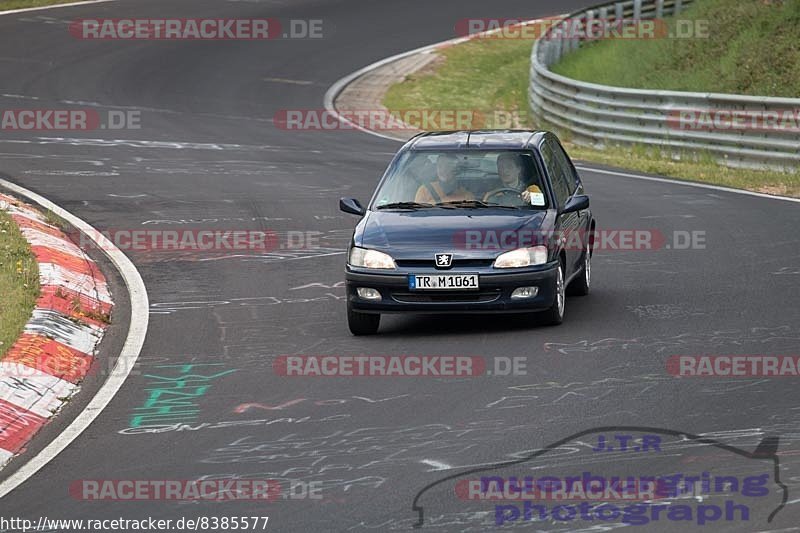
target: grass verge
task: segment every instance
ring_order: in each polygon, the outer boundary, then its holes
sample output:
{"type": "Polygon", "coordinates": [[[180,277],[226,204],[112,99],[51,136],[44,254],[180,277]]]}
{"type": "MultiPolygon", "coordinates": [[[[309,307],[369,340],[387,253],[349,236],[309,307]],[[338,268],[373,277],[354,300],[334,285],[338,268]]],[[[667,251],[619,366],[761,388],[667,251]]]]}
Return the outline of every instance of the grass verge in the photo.
{"type": "MultiPolygon", "coordinates": [[[[405,80],[389,88],[382,103],[391,111],[414,109],[465,110],[503,110],[518,117],[515,127],[531,128],[547,126],[534,123],[528,111],[527,95],[531,40],[476,39],[441,50],[442,60],[433,63],[433,67],[408,76],[405,80]]],[[[561,135],[566,147],[573,158],[631,170],[772,194],[800,197],[800,173],[788,174],[779,172],[735,169],[719,165],[710,156],[684,157],[678,161],[656,149],[641,147],[614,147],[603,151],[572,144],[567,136],[561,135]]]]}
{"type": "Polygon", "coordinates": [[[608,151],[603,151],[565,142],[565,147],[573,159],[681,179],[753,191],[768,194],[800,198],[800,173],[790,174],[772,171],[763,171],[744,169],[735,169],[717,164],[710,155],[700,156],[692,161],[688,155],[681,160],[676,160],[657,149],[643,146],[617,146],[608,151]]]}
{"type": "Polygon", "coordinates": [[[0,12],[8,10],[37,7],[68,3],[72,3],[78,0],[0,0],[0,12]]]}
{"type": "Polygon", "coordinates": [[[530,62],[531,40],[507,40],[479,39],[444,49],[439,53],[445,61],[435,61],[432,66],[409,76],[402,82],[390,87],[382,103],[391,110],[418,109],[435,109],[448,110],[461,109],[478,110],[501,109],[526,113],[528,108],[527,99],[528,77],[530,62]]]}
{"type": "Polygon", "coordinates": [[[31,315],[39,295],[38,265],[28,243],[13,220],[7,212],[0,210],[0,293],[2,300],[0,307],[0,359],[17,339],[31,315]]]}
{"type": "Polygon", "coordinates": [[[763,96],[800,97],[800,55],[797,44],[800,40],[800,3],[796,0],[701,0],[693,4],[675,19],[667,19],[671,35],[698,35],[692,38],[669,38],[642,40],[610,39],[595,41],[568,55],[553,68],[555,72],[574,79],[608,85],[635,88],[703,92],[716,92],[763,96]],[[675,32],[679,19],[681,28],[696,28],[675,32]],[[696,21],[690,27],[687,21],[696,21]]]}

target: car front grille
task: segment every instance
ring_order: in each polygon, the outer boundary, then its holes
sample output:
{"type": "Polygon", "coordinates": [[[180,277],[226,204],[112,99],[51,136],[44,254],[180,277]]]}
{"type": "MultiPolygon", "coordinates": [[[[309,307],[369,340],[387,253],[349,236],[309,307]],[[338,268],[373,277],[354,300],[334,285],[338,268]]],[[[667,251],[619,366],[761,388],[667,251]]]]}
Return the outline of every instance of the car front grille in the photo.
{"type": "Polygon", "coordinates": [[[486,303],[496,301],[500,296],[500,290],[496,291],[466,292],[435,292],[428,293],[412,292],[395,292],[391,295],[394,300],[400,303],[486,303]]]}
{"type": "MultiPolygon", "coordinates": [[[[455,259],[452,263],[452,268],[464,268],[487,267],[491,266],[493,263],[493,259],[455,259]]],[[[397,266],[403,268],[434,268],[435,264],[434,260],[395,260],[397,266]]]]}

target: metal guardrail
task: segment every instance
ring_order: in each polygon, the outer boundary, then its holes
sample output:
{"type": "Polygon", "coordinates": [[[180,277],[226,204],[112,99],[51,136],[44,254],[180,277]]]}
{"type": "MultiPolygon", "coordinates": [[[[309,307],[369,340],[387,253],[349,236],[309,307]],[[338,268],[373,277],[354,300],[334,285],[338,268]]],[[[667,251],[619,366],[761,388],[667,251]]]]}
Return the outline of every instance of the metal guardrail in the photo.
{"type": "Polygon", "coordinates": [[[656,146],[670,152],[707,152],[728,166],[771,168],[794,171],[800,166],[800,134],[798,128],[682,128],[680,111],[708,112],[711,117],[724,117],[727,111],[743,111],[750,117],[783,117],[788,110],[796,115],[800,109],[800,99],[748,96],[729,94],[630,89],[583,82],[553,73],[548,68],[589,40],[581,30],[594,21],[601,20],[623,24],[634,20],[659,18],[680,13],[693,0],[625,0],[582,10],[566,17],[549,29],[533,46],[528,97],[534,115],[572,134],[576,143],[600,146],[611,144],[636,144],[656,146]]]}

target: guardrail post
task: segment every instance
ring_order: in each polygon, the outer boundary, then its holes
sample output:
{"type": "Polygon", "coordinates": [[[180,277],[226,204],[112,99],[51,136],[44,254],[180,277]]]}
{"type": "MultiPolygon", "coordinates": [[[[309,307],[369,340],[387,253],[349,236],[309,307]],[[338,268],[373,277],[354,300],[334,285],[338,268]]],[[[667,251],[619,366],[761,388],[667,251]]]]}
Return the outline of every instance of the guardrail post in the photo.
{"type": "Polygon", "coordinates": [[[564,54],[564,48],[566,44],[566,40],[564,34],[563,27],[559,27],[556,31],[555,36],[556,36],[555,53],[555,62],[560,61],[564,54]]]}
{"type": "Polygon", "coordinates": [[[593,40],[591,32],[593,31],[592,26],[593,28],[593,23],[595,18],[595,14],[594,10],[589,10],[587,13],[585,25],[584,38],[587,41],[593,40]]]}
{"type": "Polygon", "coordinates": [[[663,17],[664,0],[656,0],[655,7],[656,7],[655,18],[660,19],[663,17]]]}
{"type": "Polygon", "coordinates": [[[570,51],[578,50],[580,43],[580,30],[582,26],[581,18],[576,18],[571,25],[571,32],[569,40],[570,46],[570,51]]]}
{"type": "Polygon", "coordinates": [[[552,64],[559,62],[562,56],[562,51],[563,41],[560,29],[556,29],[554,32],[553,37],[554,38],[552,56],[552,64]]]}
{"type": "Polygon", "coordinates": [[[608,24],[608,10],[606,6],[600,8],[599,13],[599,18],[601,23],[605,28],[608,24]]]}
{"type": "Polygon", "coordinates": [[[622,2],[618,2],[615,6],[615,22],[619,24],[622,20],[624,15],[624,11],[623,4],[622,2]]]}
{"type": "Polygon", "coordinates": [[[673,15],[678,15],[682,10],[682,0],[675,0],[673,11],[673,15]]]}
{"type": "Polygon", "coordinates": [[[534,51],[537,52],[531,56],[532,61],[538,60],[548,67],[550,66],[549,59],[549,41],[542,38],[538,44],[538,47],[534,47],[534,51]]]}
{"type": "Polygon", "coordinates": [[[642,0],[634,0],[634,5],[633,3],[634,8],[633,19],[636,20],[640,20],[641,18],[642,4],[642,0]]]}
{"type": "Polygon", "coordinates": [[[555,54],[556,50],[554,44],[552,40],[548,38],[547,40],[542,43],[545,46],[544,51],[544,57],[543,61],[548,67],[555,63],[556,59],[555,54]]]}

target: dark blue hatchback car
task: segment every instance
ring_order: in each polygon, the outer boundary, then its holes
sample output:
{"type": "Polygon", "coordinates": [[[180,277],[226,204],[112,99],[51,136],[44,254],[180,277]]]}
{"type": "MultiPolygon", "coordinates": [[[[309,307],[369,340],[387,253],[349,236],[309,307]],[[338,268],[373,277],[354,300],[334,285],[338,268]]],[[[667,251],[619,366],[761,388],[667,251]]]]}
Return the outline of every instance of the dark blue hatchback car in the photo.
{"type": "Polygon", "coordinates": [[[580,177],[556,136],[550,132],[486,130],[420,134],[406,143],[394,157],[366,209],[354,198],[341,198],[340,209],[363,217],[355,229],[346,264],[347,312],[350,331],[356,335],[376,334],[382,313],[449,313],[540,312],[546,323],[559,325],[563,320],[566,294],[584,295],[589,292],[594,221],[580,177]]]}

